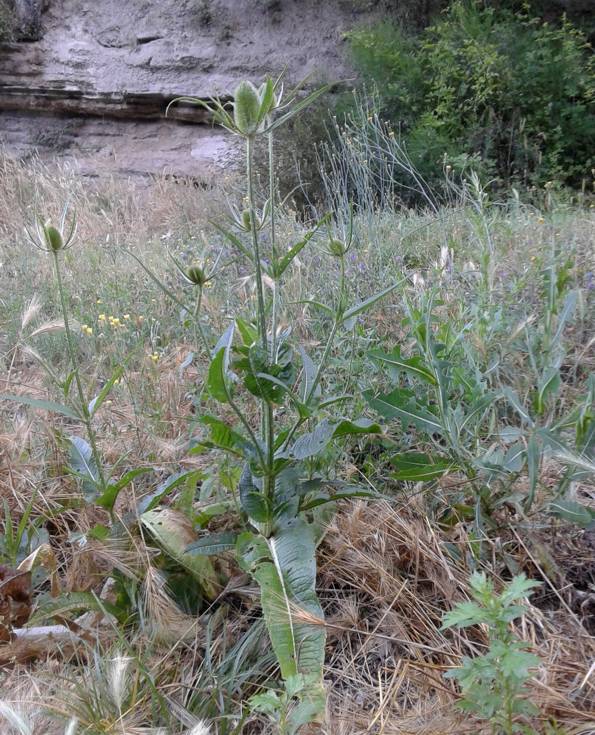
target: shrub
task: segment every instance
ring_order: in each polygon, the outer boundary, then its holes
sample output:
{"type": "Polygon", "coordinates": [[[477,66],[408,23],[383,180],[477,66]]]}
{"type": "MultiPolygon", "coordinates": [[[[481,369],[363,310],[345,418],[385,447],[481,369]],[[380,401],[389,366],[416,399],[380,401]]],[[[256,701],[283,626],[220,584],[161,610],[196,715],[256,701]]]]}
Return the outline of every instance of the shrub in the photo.
{"type": "Polygon", "coordinates": [[[595,65],[584,35],[565,19],[557,26],[512,11],[481,7],[476,2],[455,1],[436,23],[415,38],[388,24],[349,33],[354,59],[366,78],[378,86],[383,114],[399,124],[412,160],[426,177],[432,178],[445,160],[456,168],[458,161],[476,155],[481,162],[481,174],[509,183],[540,184],[553,179],[576,187],[589,175],[594,163],[591,142],[595,135],[595,65]]]}
{"type": "Polygon", "coordinates": [[[0,0],[0,42],[13,39],[15,18],[14,17],[14,12],[10,0],[0,0]]]}

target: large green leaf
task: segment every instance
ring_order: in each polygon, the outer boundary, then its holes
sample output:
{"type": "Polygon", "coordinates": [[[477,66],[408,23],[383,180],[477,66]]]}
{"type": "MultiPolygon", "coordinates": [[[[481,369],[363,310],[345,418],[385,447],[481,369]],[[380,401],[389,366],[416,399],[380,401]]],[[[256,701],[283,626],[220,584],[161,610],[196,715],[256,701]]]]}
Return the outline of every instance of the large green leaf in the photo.
{"type": "MultiPolygon", "coordinates": [[[[238,548],[244,564],[258,582],[261,590],[261,603],[266,626],[285,681],[300,674],[309,678],[311,691],[321,691],[326,637],[323,613],[315,591],[316,574],[315,543],[312,527],[301,519],[296,519],[268,539],[248,534],[243,535],[239,542],[238,548]]],[[[319,711],[312,714],[312,720],[323,714],[319,711]]]]}
{"type": "Polygon", "coordinates": [[[207,387],[209,392],[214,399],[222,403],[227,403],[229,400],[230,390],[227,383],[228,381],[229,359],[231,346],[234,334],[234,326],[233,322],[226,330],[218,342],[214,349],[213,358],[209,366],[207,377],[207,387]]]}
{"type": "Polygon", "coordinates": [[[432,457],[426,454],[412,451],[406,453],[394,455],[390,459],[391,464],[395,467],[395,471],[391,476],[400,481],[423,482],[428,482],[438,479],[451,469],[454,465],[448,460],[432,457]]]}
{"type": "Polygon", "coordinates": [[[214,448],[222,450],[239,457],[246,457],[253,456],[257,451],[254,445],[220,419],[209,415],[205,415],[200,418],[200,422],[209,428],[210,436],[208,440],[201,442],[197,446],[190,450],[190,454],[197,454],[202,452],[205,448],[214,448]]]}
{"type": "Polygon", "coordinates": [[[371,390],[364,391],[363,395],[370,406],[383,416],[390,419],[400,419],[404,428],[411,425],[430,434],[443,434],[443,428],[437,416],[430,412],[428,408],[419,406],[413,392],[406,389],[396,388],[388,394],[376,394],[371,390]]]}
{"type": "Polygon", "coordinates": [[[244,383],[247,389],[254,395],[270,403],[280,404],[294,378],[294,370],[292,362],[292,351],[285,346],[281,347],[275,363],[270,362],[268,351],[258,344],[254,344],[247,349],[247,355],[234,362],[234,367],[244,373],[244,383]]]}
{"type": "Polygon", "coordinates": [[[152,471],[152,467],[139,467],[131,470],[127,472],[117,481],[109,484],[96,501],[97,504],[109,510],[112,509],[120,492],[137,477],[152,471]]]}
{"type": "Polygon", "coordinates": [[[242,508],[249,518],[257,523],[265,523],[270,519],[271,513],[271,509],[264,495],[255,483],[249,464],[245,463],[239,484],[240,501],[242,508]]]}
{"type": "Polygon", "coordinates": [[[595,522],[595,511],[587,506],[572,500],[564,499],[559,499],[549,504],[549,510],[552,514],[561,519],[575,523],[581,527],[586,528],[595,522]]]}
{"type": "Polygon", "coordinates": [[[232,532],[217,533],[208,534],[191,543],[186,548],[186,552],[195,554],[197,553],[206,556],[217,555],[235,548],[237,540],[237,534],[232,532]]]}

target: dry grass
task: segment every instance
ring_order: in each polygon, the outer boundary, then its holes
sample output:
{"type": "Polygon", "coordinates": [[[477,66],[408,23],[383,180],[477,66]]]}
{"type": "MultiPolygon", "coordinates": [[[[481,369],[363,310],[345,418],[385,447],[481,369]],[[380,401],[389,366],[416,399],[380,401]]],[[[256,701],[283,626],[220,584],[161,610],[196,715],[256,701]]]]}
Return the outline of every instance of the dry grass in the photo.
{"type": "MultiPolygon", "coordinates": [[[[84,733],[202,734],[200,722],[207,717],[213,734],[270,732],[270,725],[246,711],[246,699],[269,681],[275,665],[261,627],[257,590],[228,559],[223,562],[227,586],[215,603],[203,605],[201,617],[192,616],[166,585],[162,560],[151,538],[138,529],[124,532],[117,541],[76,541],[108,516],[101,509],[80,505],[75,479],[64,472],[64,450],[59,435],[69,424],[46,414],[3,404],[0,416],[0,498],[18,519],[32,502],[32,517],[45,518],[57,563],[57,577],[62,591],[91,591],[107,602],[114,599],[114,569],[137,596],[137,617],[123,626],[108,615],[89,613],[76,619],[66,638],[32,661],[5,667],[0,684],[0,699],[24,712],[32,734],[62,735],[73,716],[84,733]]],[[[69,266],[74,316],[88,322],[100,312],[145,315],[145,324],[127,341],[111,334],[93,347],[81,343],[88,387],[102,384],[112,364],[136,349],[124,380],[96,420],[101,450],[109,464],[126,455],[126,468],[150,462],[157,472],[149,479],[141,477],[120,497],[115,512],[120,519],[134,510],[138,498],[180,467],[213,470],[212,456],[187,457],[187,440],[202,382],[205,355],[180,370],[192,345],[170,305],[120,250],[125,246],[136,251],[160,274],[171,278],[164,255],[167,244],[178,252],[195,245],[224,207],[220,185],[209,191],[161,180],[143,189],[124,181],[83,185],[72,171],[49,169],[36,162],[28,168],[3,159],[0,171],[1,353],[0,390],[48,396],[48,383],[31,350],[45,351],[56,371],[61,369],[60,335],[46,261],[27,250],[17,236],[39,201],[47,213],[56,213],[68,197],[78,214],[81,244],[69,266]],[[157,346],[161,359],[153,365],[146,356],[157,346]]],[[[443,632],[440,628],[443,613],[468,596],[471,538],[463,522],[448,530],[430,520],[426,501],[421,493],[371,504],[345,502],[331,521],[320,548],[318,589],[328,621],[326,680],[330,696],[327,731],[331,735],[484,733],[479,724],[458,714],[456,687],[441,675],[466,655],[475,655],[487,645],[485,631],[443,632]]],[[[520,570],[544,583],[527,614],[517,623],[518,634],[532,643],[542,662],[531,682],[544,721],[557,722],[562,732],[579,735],[595,732],[595,644],[586,627],[593,622],[595,583],[592,537],[540,514],[486,541],[482,565],[499,581],[520,570]]],[[[459,242],[458,261],[473,259],[478,237],[465,212],[453,208],[438,221],[410,213],[381,215],[374,225],[359,223],[360,250],[349,268],[353,289],[361,298],[404,270],[438,280],[434,263],[444,238],[459,242]]],[[[529,207],[495,221],[499,293],[503,303],[519,298],[505,287],[521,274],[534,304],[538,303],[537,275],[544,250],[564,241],[574,259],[573,274],[578,283],[591,268],[595,213],[557,210],[546,223],[529,207]]],[[[204,319],[214,335],[252,295],[252,282],[235,266],[227,270],[219,291],[208,294],[204,319]]],[[[313,250],[291,273],[287,300],[333,296],[333,271],[322,270],[320,250],[313,250]]],[[[587,305],[574,328],[569,361],[579,378],[593,366],[587,305]]],[[[400,340],[399,305],[388,304],[366,323],[366,339],[400,340]]],[[[299,305],[285,318],[316,347],[321,337],[320,320],[310,308],[299,305]]],[[[463,308],[458,281],[447,287],[443,318],[456,318],[463,308]]],[[[281,239],[288,242],[302,226],[289,211],[281,223],[281,239]]],[[[35,594],[47,596],[47,584],[42,581],[35,594]]],[[[517,369],[512,355],[505,368],[517,369]]]]}

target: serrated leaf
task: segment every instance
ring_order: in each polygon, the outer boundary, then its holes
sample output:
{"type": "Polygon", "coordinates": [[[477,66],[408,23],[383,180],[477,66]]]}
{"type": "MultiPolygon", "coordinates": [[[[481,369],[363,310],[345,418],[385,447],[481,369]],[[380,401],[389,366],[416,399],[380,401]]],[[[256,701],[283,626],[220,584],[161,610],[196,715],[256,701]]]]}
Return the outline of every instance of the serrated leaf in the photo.
{"type": "Polygon", "coordinates": [[[511,581],[506,586],[501,595],[502,602],[507,605],[511,603],[524,598],[527,597],[530,591],[540,586],[540,583],[534,580],[528,579],[523,573],[513,577],[511,581]]]}

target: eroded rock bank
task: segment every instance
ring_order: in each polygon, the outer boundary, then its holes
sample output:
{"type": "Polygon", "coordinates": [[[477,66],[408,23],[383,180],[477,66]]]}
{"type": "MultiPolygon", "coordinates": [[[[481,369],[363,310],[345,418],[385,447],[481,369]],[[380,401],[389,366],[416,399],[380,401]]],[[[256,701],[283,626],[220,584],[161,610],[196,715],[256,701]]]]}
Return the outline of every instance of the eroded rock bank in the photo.
{"type": "Polygon", "coordinates": [[[344,80],[354,75],[345,58],[343,33],[355,24],[385,16],[391,3],[344,0],[124,0],[17,0],[18,40],[0,45],[0,142],[11,155],[26,156],[34,153],[75,159],[84,173],[148,174],[167,173],[202,177],[225,163],[230,154],[229,138],[213,128],[199,107],[177,107],[173,115],[165,119],[166,104],[179,94],[206,97],[229,94],[241,78],[257,78],[286,69],[289,84],[311,74],[312,82],[344,80]]]}

